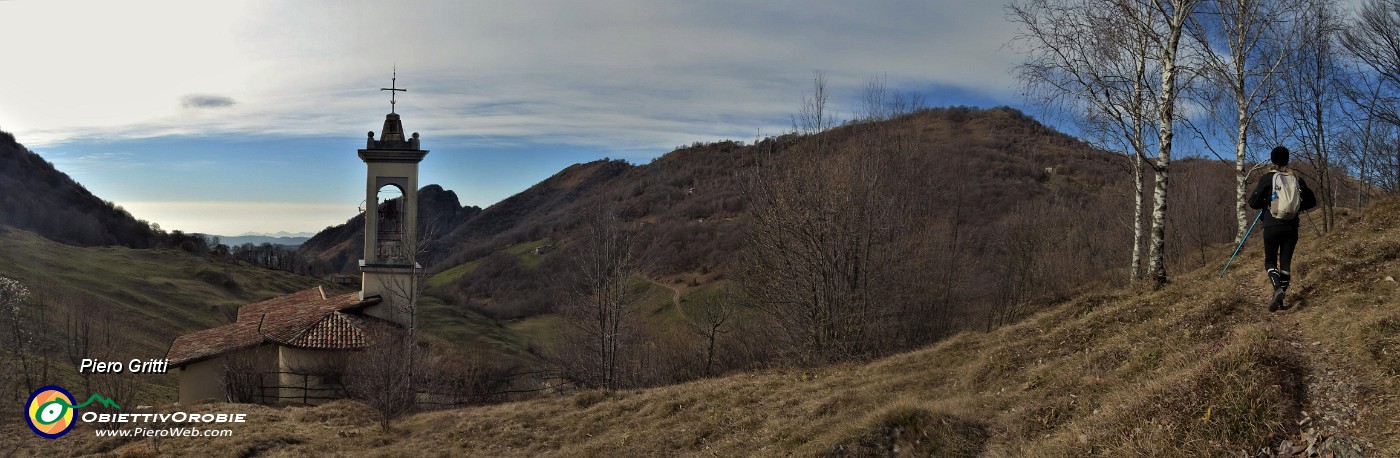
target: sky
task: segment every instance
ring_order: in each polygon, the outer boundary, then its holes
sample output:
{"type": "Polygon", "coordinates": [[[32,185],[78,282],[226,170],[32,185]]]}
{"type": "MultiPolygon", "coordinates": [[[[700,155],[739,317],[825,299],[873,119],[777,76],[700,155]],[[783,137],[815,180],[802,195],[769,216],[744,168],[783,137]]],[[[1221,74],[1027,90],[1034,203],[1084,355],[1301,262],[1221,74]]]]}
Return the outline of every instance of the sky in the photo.
{"type": "Polygon", "coordinates": [[[386,88],[397,69],[397,106],[406,131],[419,133],[429,154],[421,164],[420,184],[436,183],[456,192],[464,205],[490,206],[572,164],[608,157],[643,164],[682,145],[727,139],[748,140],[789,130],[816,71],[824,73],[837,117],[848,118],[858,109],[860,91],[871,78],[882,78],[891,89],[922,92],[928,105],[1024,106],[1012,69],[1021,57],[1007,45],[1016,31],[999,2],[963,1],[540,1],[296,1],[0,1],[0,41],[7,66],[0,73],[0,127],[98,195],[163,228],[222,235],[317,231],[355,216],[364,195],[364,165],[356,155],[368,131],[380,131],[390,101],[386,88]]]}

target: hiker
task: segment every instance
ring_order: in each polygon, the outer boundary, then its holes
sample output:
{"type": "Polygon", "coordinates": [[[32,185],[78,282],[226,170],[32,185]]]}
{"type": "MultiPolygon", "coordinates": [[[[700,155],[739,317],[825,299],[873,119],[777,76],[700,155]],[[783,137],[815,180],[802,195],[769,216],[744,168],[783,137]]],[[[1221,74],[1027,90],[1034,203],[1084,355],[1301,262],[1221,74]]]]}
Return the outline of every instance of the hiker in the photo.
{"type": "Polygon", "coordinates": [[[1274,289],[1269,308],[1270,312],[1284,309],[1284,297],[1290,281],[1291,259],[1298,239],[1299,219],[1300,212],[1316,207],[1316,198],[1295,170],[1288,166],[1290,153],[1286,147],[1278,146],[1271,151],[1270,158],[1273,165],[1272,170],[1262,176],[1248,202],[1252,209],[1261,210],[1265,256],[1265,267],[1274,289]]]}

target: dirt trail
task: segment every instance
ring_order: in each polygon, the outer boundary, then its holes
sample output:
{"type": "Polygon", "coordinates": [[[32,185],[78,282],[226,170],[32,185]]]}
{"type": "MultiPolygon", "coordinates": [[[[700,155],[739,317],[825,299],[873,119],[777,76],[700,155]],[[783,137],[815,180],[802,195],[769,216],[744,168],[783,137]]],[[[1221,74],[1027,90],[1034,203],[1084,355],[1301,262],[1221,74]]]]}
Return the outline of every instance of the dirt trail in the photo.
{"type": "Polygon", "coordinates": [[[649,277],[644,277],[647,281],[667,289],[671,290],[673,294],[672,298],[672,302],[676,312],[680,316],[688,323],[698,329],[699,329],[699,325],[687,314],[685,312],[681,305],[681,290],[649,277]]]}
{"type": "Polygon", "coordinates": [[[1248,301],[1267,313],[1270,320],[1280,325],[1285,331],[1284,339],[1302,356],[1309,372],[1306,378],[1307,402],[1302,408],[1302,417],[1295,426],[1298,432],[1280,443],[1271,445],[1269,454],[1256,456],[1283,457],[1352,457],[1373,456],[1374,444],[1365,437],[1366,422],[1370,420],[1364,407],[1367,402],[1365,384],[1355,372],[1348,369],[1350,363],[1342,353],[1330,348],[1329,341],[1316,333],[1327,332],[1308,325],[1298,310],[1309,306],[1306,302],[1300,301],[1296,292],[1289,292],[1287,299],[1288,309],[1271,313],[1266,311],[1271,296],[1267,281],[1255,284],[1261,278],[1254,276],[1242,276],[1237,286],[1239,291],[1248,301]]]}

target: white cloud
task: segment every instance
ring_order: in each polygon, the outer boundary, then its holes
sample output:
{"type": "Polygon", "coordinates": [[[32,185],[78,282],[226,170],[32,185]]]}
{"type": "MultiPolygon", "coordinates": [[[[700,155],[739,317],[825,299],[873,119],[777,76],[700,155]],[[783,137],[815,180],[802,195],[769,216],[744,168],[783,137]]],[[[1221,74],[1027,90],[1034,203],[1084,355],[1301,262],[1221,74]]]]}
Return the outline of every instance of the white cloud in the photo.
{"type": "Polygon", "coordinates": [[[1010,98],[1012,52],[1000,49],[1015,29],[1004,21],[1000,3],[955,1],[850,3],[830,1],[736,2],[659,2],[614,0],[595,2],[261,2],[0,2],[0,42],[29,44],[10,47],[9,62],[17,62],[0,87],[0,128],[14,132],[27,144],[44,145],[84,136],[129,138],[181,134],[261,132],[295,135],[362,135],[388,107],[378,87],[387,86],[390,67],[398,64],[401,85],[409,88],[398,106],[408,128],[432,136],[486,136],[498,141],[566,143],[622,149],[667,148],[697,140],[751,136],[755,128],[776,131],[797,105],[814,69],[825,70],[834,89],[856,90],[870,75],[885,75],[893,85],[948,85],[1010,98]],[[181,109],[190,94],[213,94],[237,103],[210,110],[181,109]]]}

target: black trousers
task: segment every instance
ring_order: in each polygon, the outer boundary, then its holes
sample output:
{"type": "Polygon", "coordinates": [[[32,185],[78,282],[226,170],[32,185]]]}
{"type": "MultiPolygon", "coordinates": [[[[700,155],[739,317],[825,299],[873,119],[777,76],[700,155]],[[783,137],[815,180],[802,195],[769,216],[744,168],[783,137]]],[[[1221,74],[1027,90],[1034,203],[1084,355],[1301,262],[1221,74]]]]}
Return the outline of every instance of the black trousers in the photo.
{"type": "Polygon", "coordinates": [[[1285,272],[1291,271],[1291,261],[1298,238],[1298,227],[1290,225],[1280,225],[1264,228],[1263,233],[1265,253],[1265,264],[1266,270],[1276,268],[1285,272]]]}

